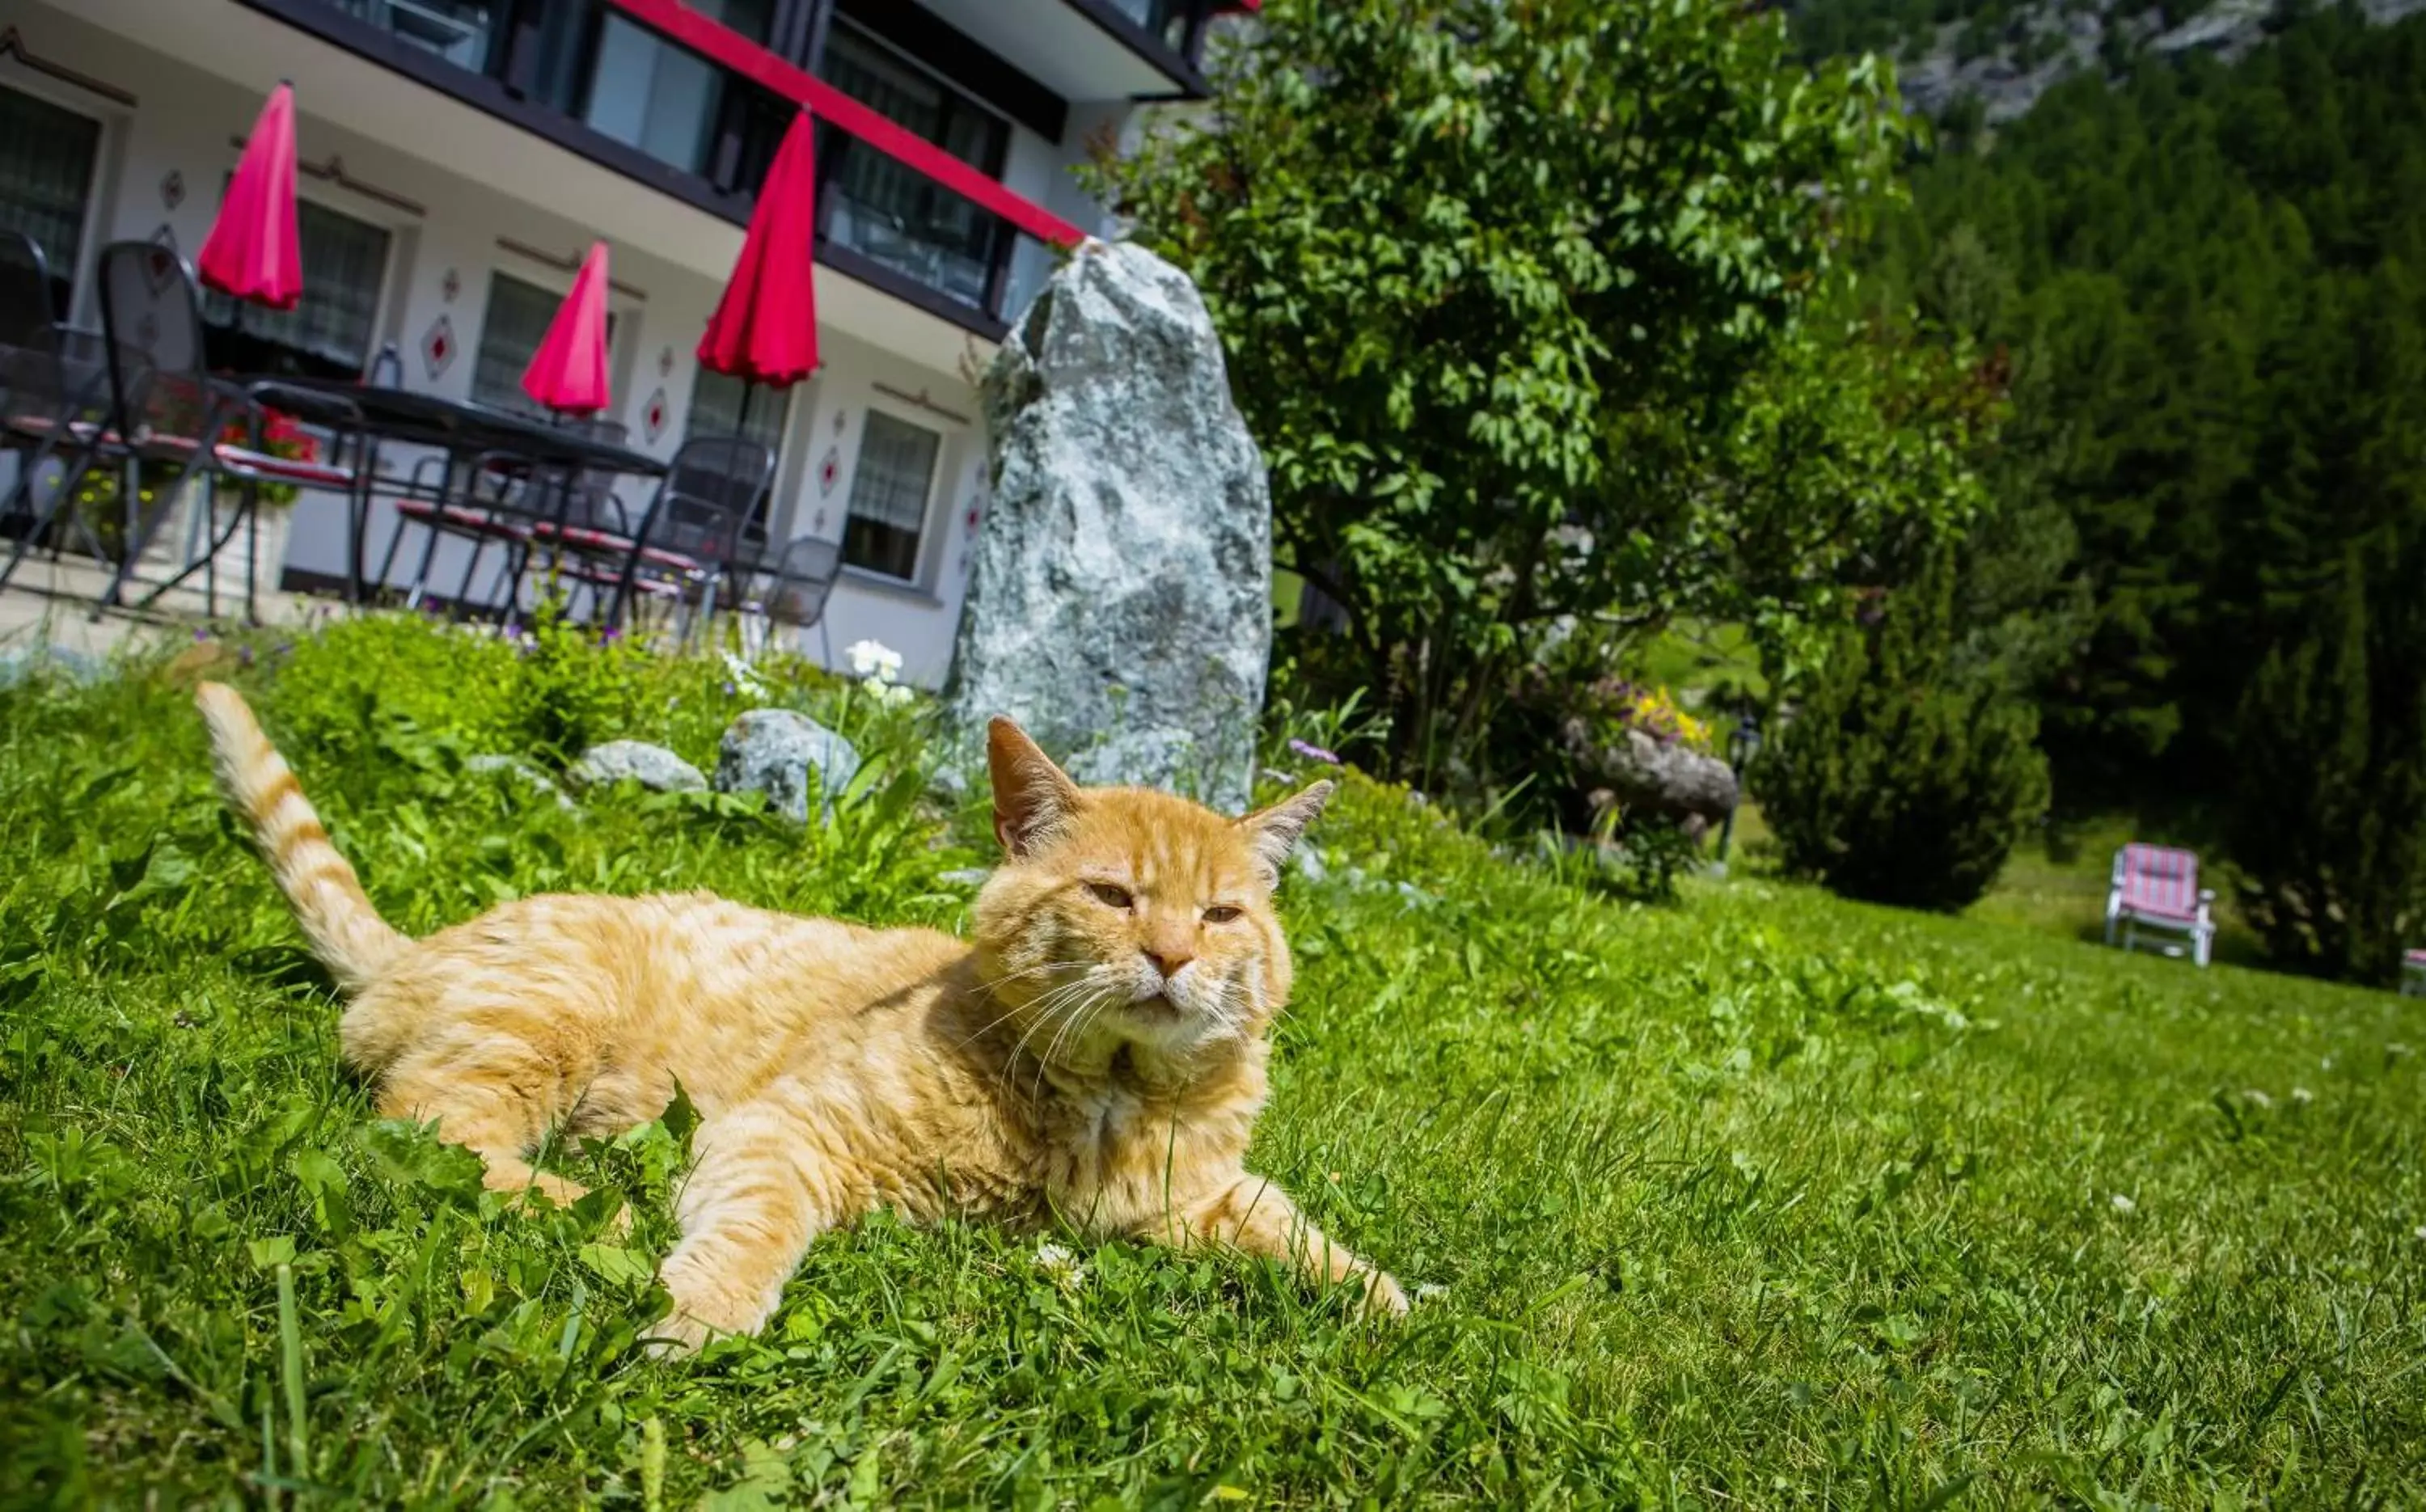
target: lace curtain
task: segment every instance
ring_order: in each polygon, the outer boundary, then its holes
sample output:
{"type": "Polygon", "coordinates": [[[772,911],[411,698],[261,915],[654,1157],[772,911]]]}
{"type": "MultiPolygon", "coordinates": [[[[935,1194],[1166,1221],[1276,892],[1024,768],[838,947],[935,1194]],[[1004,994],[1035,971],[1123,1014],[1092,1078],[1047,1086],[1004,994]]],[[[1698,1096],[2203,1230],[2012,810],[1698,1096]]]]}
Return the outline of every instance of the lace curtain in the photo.
{"type": "Polygon", "coordinates": [[[747,394],[747,425],[742,425],[745,386],[738,378],[703,369],[697,375],[684,433],[686,438],[738,435],[780,452],[792,392],[759,386],[747,394]]]}
{"type": "Polygon", "coordinates": [[[211,330],[212,365],[225,369],[348,378],[360,377],[369,360],[392,240],[389,231],[308,201],[299,201],[298,224],[303,292],[295,309],[281,312],[207,293],[203,313],[211,330]]]}
{"type": "Polygon", "coordinates": [[[931,491],[941,437],[932,432],[872,410],[865,414],[858,458],[852,479],[843,553],[849,563],[906,580],[915,575],[923,525],[931,491]]]}
{"type": "Polygon", "coordinates": [[[96,121],[14,90],[0,88],[0,228],[24,233],[42,249],[51,275],[55,316],[65,318],[79,256],[101,129],[96,121]]]}

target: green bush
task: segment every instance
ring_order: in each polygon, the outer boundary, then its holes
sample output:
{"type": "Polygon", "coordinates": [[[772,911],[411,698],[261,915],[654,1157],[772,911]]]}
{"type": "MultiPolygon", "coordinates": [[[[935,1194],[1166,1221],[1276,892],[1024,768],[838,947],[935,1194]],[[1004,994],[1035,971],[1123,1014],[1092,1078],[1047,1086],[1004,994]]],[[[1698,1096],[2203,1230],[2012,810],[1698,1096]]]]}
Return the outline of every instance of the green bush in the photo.
{"type": "Polygon", "coordinates": [[[1895,593],[1872,626],[1846,631],[1754,773],[1753,784],[1788,869],[1849,896],[1908,907],[1954,909],[1975,901],[1992,881],[2016,839],[2045,810],[2048,790],[2045,758],[2036,748],[2036,708],[2012,694],[2008,674],[1995,663],[1963,656],[1955,631],[1955,571],[1950,553],[1940,552],[1913,585],[1895,593]]]}

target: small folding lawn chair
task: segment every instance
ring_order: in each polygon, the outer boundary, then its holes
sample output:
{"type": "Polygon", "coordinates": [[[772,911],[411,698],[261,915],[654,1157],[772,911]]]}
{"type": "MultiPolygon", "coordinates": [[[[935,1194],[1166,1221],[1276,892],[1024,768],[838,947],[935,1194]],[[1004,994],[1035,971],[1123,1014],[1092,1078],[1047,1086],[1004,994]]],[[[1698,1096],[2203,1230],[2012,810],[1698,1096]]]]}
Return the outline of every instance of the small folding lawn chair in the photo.
{"type": "Polygon", "coordinates": [[[2138,931],[2147,929],[2188,936],[2193,962],[2202,968],[2209,964],[2214,929],[2210,909],[2214,894],[2198,887],[2197,858],[2189,850],[2130,843],[2115,852],[2106,915],[2106,942],[2130,950],[2136,947],[2138,931]]]}

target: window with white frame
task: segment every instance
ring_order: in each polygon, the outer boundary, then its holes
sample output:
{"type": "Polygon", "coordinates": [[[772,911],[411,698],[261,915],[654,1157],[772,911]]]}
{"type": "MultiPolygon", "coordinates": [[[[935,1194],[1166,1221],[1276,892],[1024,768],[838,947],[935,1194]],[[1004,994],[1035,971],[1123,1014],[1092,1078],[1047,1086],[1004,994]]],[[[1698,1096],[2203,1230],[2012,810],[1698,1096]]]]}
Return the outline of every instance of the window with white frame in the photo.
{"type": "Polygon", "coordinates": [[[67,319],[83,241],[101,140],[100,122],[21,91],[0,87],[0,229],[23,233],[39,246],[48,266],[55,318],[67,319]]]}
{"type": "Polygon", "coordinates": [[[923,530],[943,438],[936,433],[873,410],[866,411],[849,504],[841,555],[848,565],[906,581],[915,578],[923,530]]]}
{"type": "MultiPolygon", "coordinates": [[[[472,396],[475,402],[547,419],[550,413],[523,392],[520,381],[564,300],[564,296],[501,272],[493,272],[474,371],[472,396]]],[[[618,316],[610,311],[607,319],[608,347],[612,349],[618,316]]]]}
{"type": "Polygon", "coordinates": [[[303,292],[293,310],[276,311],[214,292],[204,301],[209,364],[221,371],[348,379],[360,378],[369,362],[393,238],[388,230],[307,200],[298,203],[298,225],[303,292]]]}

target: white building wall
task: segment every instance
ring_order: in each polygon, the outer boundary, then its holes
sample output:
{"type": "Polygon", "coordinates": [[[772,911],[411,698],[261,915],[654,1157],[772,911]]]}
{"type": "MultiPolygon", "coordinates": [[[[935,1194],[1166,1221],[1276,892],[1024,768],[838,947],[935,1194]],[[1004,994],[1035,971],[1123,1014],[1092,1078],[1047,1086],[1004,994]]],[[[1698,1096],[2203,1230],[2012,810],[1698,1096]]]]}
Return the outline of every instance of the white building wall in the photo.
{"type": "MultiPolygon", "coordinates": [[[[831,599],[824,634],[809,631],[801,648],[814,657],[867,636],[903,652],[906,679],[933,686],[947,673],[988,463],[978,397],[972,381],[992,347],[968,337],[954,371],[910,360],[827,323],[821,334],[822,370],[795,393],[769,518],[774,537],[841,538],[865,412],[877,408],[942,436],[915,581],[904,584],[848,569],[831,599]]],[[[348,100],[315,91],[310,74],[298,81],[299,158],[309,166],[342,163],[343,182],[304,175],[299,192],[348,215],[387,227],[395,236],[378,329],[400,348],[408,388],[468,399],[491,273],[497,271],[549,288],[568,287],[572,274],[500,246],[501,238],[571,261],[586,250],[593,233],[487,185],[459,159],[442,165],[348,126],[348,100]],[[419,216],[348,186],[351,183],[419,205],[419,216]],[[425,355],[443,328],[452,355],[436,364],[425,355]]],[[[189,259],[206,235],[224,179],[261,105],[260,91],[188,66],[35,0],[0,0],[0,25],[19,28],[28,51],[137,96],[129,112],[0,56],[0,82],[103,121],[105,131],[78,296],[80,319],[98,319],[89,273],[93,250],[105,240],[170,234],[189,259]]],[[[616,293],[615,407],[638,449],[669,458],[679,443],[696,369],[691,354],[720,291],[690,243],[660,250],[629,236],[610,244],[616,293]]],[[[1096,214],[1064,170],[1084,153],[1015,128],[1009,184],[1092,231],[1096,214]]],[[[286,566],[332,576],[344,572],[344,505],[334,496],[308,495],[297,505],[286,566]]],[[[376,570],[396,523],[391,507],[375,502],[364,541],[365,571],[376,570]]],[[[442,544],[431,578],[433,592],[451,593],[468,558],[461,541],[442,544]]],[[[820,268],[820,290],[866,307],[868,290],[820,268]]],[[[409,532],[391,580],[406,575],[422,546],[418,531],[409,532]]],[[[383,451],[382,474],[408,472],[411,453],[383,451]]],[[[1038,282],[1052,255],[1031,245],[1023,251],[1038,282]]],[[[1070,140],[1082,144],[1086,107],[1073,107],[1070,140]]],[[[644,505],[648,487],[636,481],[625,490],[630,507],[644,505]]],[[[478,128],[525,138],[516,127],[481,118],[478,128]]],[[[881,311],[853,322],[865,330],[889,326],[881,311]]],[[[432,96],[434,109],[469,112],[471,107],[432,96]]],[[[268,17],[248,23],[285,31],[268,17]]]]}

